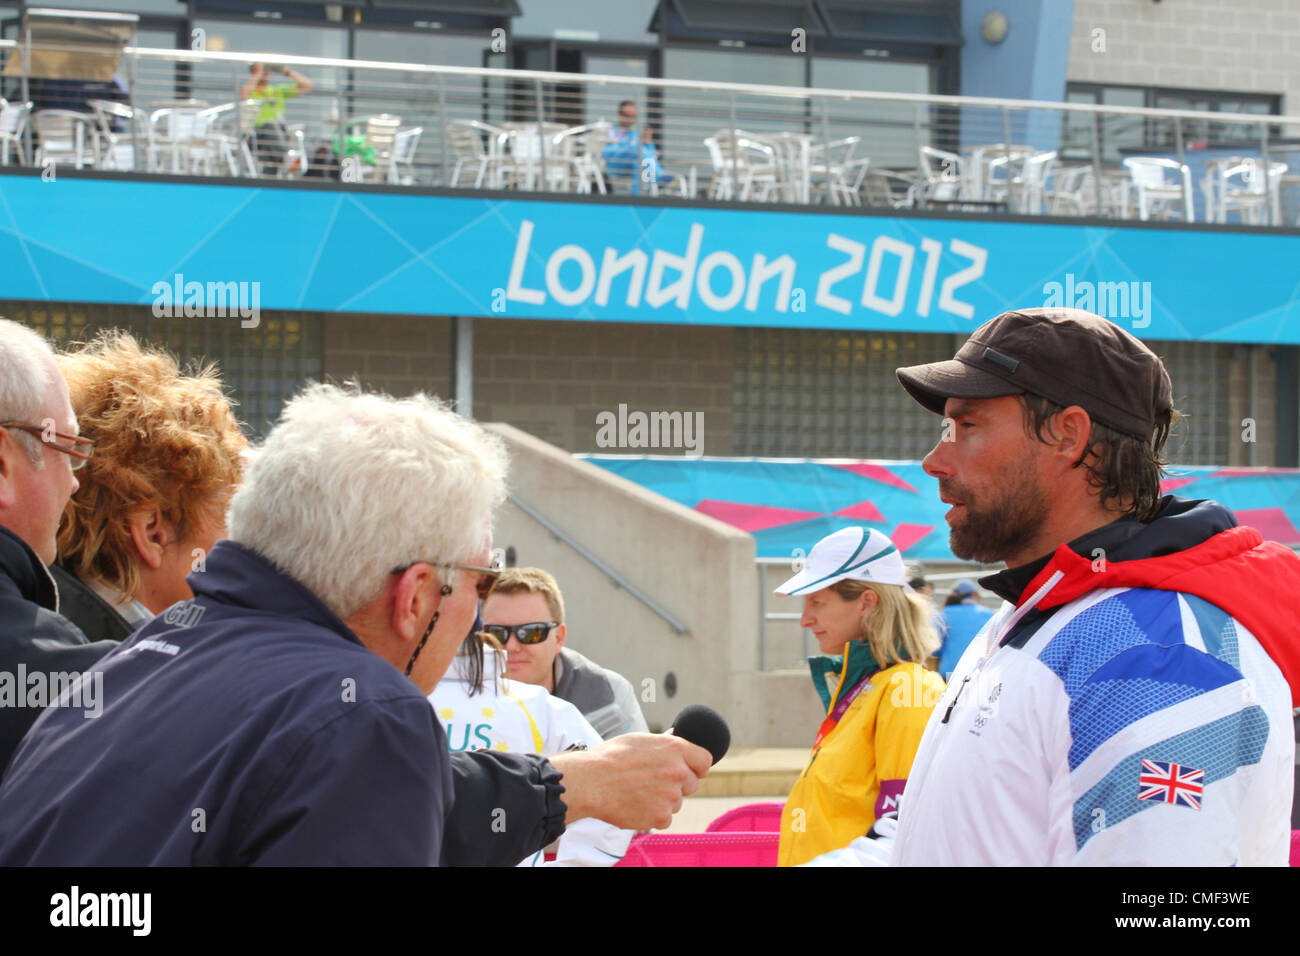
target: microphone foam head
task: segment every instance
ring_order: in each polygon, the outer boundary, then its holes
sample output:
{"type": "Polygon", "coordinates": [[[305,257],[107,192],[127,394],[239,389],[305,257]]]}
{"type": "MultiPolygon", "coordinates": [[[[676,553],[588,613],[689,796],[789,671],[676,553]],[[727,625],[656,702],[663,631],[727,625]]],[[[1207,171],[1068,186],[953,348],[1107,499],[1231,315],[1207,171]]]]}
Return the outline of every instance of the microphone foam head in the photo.
{"type": "Polygon", "coordinates": [[[715,764],[719,762],[727,752],[730,742],[730,731],[725,719],[715,710],[705,705],[695,704],[686,707],[679,713],[673,723],[673,734],[689,741],[709,751],[715,764]]]}

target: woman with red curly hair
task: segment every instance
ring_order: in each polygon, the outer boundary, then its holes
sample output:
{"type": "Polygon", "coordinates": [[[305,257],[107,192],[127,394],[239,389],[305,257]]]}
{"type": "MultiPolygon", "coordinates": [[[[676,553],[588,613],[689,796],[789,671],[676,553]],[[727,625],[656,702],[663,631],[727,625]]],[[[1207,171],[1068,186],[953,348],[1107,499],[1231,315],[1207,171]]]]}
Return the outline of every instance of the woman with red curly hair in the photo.
{"type": "Polygon", "coordinates": [[[60,612],[77,624],[91,640],[121,640],[153,616],[192,596],[185,575],[202,570],[207,552],[225,533],[227,503],[242,476],[246,442],[212,366],[184,374],[168,352],[141,345],[127,333],[105,332],[81,349],[58,356],[82,435],[95,441],[95,455],[78,474],[80,488],[70,502],[57,538],[58,563],[51,569],[60,593],[60,612]]]}

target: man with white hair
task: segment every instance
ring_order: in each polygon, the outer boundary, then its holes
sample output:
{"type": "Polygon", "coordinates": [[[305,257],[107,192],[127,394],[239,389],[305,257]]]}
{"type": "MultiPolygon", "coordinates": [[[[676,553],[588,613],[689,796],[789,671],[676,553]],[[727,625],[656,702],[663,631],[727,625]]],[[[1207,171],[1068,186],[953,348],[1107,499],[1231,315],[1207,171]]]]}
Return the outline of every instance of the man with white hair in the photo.
{"type": "MultiPolygon", "coordinates": [[[[107,641],[90,643],[76,626],[58,614],[57,590],[47,568],[56,558],[55,542],[61,514],[78,485],[74,470],[90,457],[92,445],[77,437],[77,423],[70,404],[68,390],[48,344],[41,337],[18,323],[0,318],[0,771],[43,708],[56,702],[60,692],[115,645],[107,641]]],[[[77,714],[95,709],[89,705],[77,714]]]]}
{"type": "Polygon", "coordinates": [[[520,755],[498,754],[456,767],[456,812],[451,815],[453,768],[444,734],[425,698],[451,662],[495,573],[489,567],[492,511],[503,498],[506,456],[499,439],[424,395],[400,400],[315,384],[288,404],[230,504],[229,534],[188,579],[195,596],[145,625],[99,665],[107,692],[102,716],[92,722],[49,711],[24,740],[0,786],[0,865],[434,864],[467,860],[465,845],[482,844],[475,862],[514,862],[561,833],[564,821],[595,814],[624,827],[663,826],[708,768],[708,753],[675,738],[643,736],[630,744],[529,762],[520,755]]]}

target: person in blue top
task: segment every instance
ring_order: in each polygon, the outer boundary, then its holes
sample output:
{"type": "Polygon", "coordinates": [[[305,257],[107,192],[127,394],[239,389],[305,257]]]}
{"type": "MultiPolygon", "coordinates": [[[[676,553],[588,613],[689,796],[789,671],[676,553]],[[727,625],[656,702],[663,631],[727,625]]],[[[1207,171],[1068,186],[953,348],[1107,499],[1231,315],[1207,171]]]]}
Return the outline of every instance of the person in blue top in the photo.
{"type": "Polygon", "coordinates": [[[994,612],[980,604],[978,586],[970,579],[961,579],[954,587],[947,599],[941,613],[945,625],[944,642],[939,652],[939,673],[947,682],[970,642],[994,612]]]}
{"type": "Polygon", "coordinates": [[[648,126],[641,129],[637,127],[637,107],[633,100],[624,100],[619,105],[617,127],[610,132],[610,137],[602,151],[606,174],[612,186],[616,186],[632,195],[640,195],[642,184],[656,183],[665,184],[674,182],[676,177],[662,168],[654,141],[654,130],[648,126]]]}

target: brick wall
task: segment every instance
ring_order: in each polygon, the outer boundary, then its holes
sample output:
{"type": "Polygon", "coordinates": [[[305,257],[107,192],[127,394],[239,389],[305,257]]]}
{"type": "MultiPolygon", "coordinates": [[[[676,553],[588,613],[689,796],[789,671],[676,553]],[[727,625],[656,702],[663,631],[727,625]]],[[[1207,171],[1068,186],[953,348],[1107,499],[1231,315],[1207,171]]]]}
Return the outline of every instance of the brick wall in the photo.
{"type": "MultiPolygon", "coordinates": [[[[474,323],[474,417],[481,421],[504,421],[557,446],[573,452],[661,453],[655,448],[600,448],[597,444],[597,415],[626,403],[628,410],[703,413],[705,455],[727,455],[732,453],[734,330],[729,328],[498,319],[477,319],[474,323]]],[[[326,318],[324,372],[337,379],[358,377],[368,386],[402,396],[421,389],[450,398],[450,320],[442,317],[353,316],[333,314],[326,318]]]]}
{"type": "Polygon", "coordinates": [[[1283,113],[1300,110],[1300,72],[1294,69],[1295,51],[1300,49],[1300,8],[1291,0],[1172,0],[1158,4],[1145,0],[1076,0],[1066,78],[1072,81],[1283,94],[1283,113]],[[1105,29],[1106,53],[1092,51],[1092,30],[1105,29]]]}
{"type": "MultiPolygon", "coordinates": [[[[738,453],[733,439],[736,359],[743,332],[732,328],[478,318],[474,323],[474,418],[510,424],[566,451],[678,455],[682,449],[598,446],[597,414],[626,405],[629,411],[703,413],[703,455],[724,456],[738,453]]],[[[422,390],[450,399],[451,320],[445,317],[327,315],[324,319],[324,373],[334,380],[358,378],[368,386],[401,396],[422,390]]],[[[1226,395],[1212,407],[1191,386],[1190,373],[1156,344],[1170,363],[1177,397],[1199,421],[1213,423],[1215,436],[1228,435],[1213,460],[1235,465],[1248,465],[1250,446],[1241,441],[1241,419],[1255,418],[1258,464],[1273,465],[1276,453],[1275,364],[1266,348],[1258,358],[1257,408],[1249,409],[1249,352],[1241,346],[1226,365],[1226,395]]],[[[828,444],[802,452],[814,456],[871,454],[869,443],[857,449],[834,449],[828,444]]],[[[1175,458],[1185,464],[1193,463],[1188,446],[1175,440],[1175,458]]],[[[776,386],[813,395],[814,382],[776,386]]],[[[943,358],[952,352],[946,336],[943,341],[943,358]]]]}
{"type": "Polygon", "coordinates": [[[703,413],[705,455],[731,454],[734,330],[727,328],[567,322],[538,322],[499,319],[475,321],[475,417],[484,421],[504,421],[567,450],[578,452],[647,453],[673,454],[673,449],[600,448],[597,444],[597,415],[604,410],[617,414],[619,404],[627,404],[628,410],[703,413]]]}
{"type": "Polygon", "coordinates": [[[450,319],[443,317],[419,316],[360,315],[327,313],[325,317],[323,366],[326,377],[337,382],[356,378],[370,388],[401,396],[423,391],[450,398],[450,319]]]}

